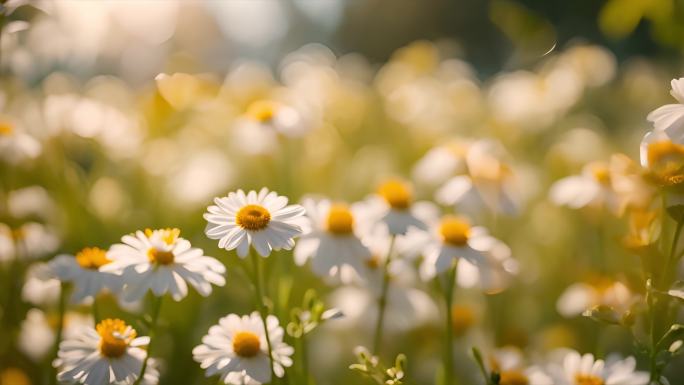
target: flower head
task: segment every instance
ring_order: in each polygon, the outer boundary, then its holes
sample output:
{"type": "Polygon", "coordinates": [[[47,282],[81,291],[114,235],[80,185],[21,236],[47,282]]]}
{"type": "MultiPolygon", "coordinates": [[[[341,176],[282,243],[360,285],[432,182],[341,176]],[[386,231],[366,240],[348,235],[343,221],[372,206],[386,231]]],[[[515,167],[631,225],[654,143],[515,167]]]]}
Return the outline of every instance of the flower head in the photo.
{"type": "Polygon", "coordinates": [[[204,216],[208,223],[205,233],[209,238],[219,240],[219,247],[229,250],[237,249],[237,255],[243,258],[248,254],[250,246],[254,248],[258,254],[265,257],[270,255],[271,251],[283,249],[289,250],[294,247],[294,238],[300,236],[303,232],[300,226],[301,217],[306,213],[301,205],[287,205],[288,199],[263,187],[259,192],[251,191],[246,194],[243,190],[229,193],[227,197],[215,198],[216,205],[210,206],[204,216]]]}
{"type": "Polygon", "coordinates": [[[72,337],[61,341],[57,360],[53,363],[59,369],[58,376],[60,381],[76,382],[88,385],[113,384],[131,384],[138,378],[146,353],[142,346],[149,344],[149,337],[137,337],[135,330],[120,319],[105,319],[94,327],[84,327],[72,337]]]}
{"type": "Polygon", "coordinates": [[[158,297],[170,292],[175,301],[179,301],[187,295],[187,283],[193,286],[201,295],[206,296],[210,294],[212,290],[211,284],[221,286],[225,285],[225,266],[215,259],[204,255],[202,249],[192,248],[190,242],[180,237],[180,229],[147,229],[122,237],[122,244],[117,244],[112,246],[106,256],[111,262],[100,267],[100,271],[109,272],[120,275],[125,285],[124,289],[127,299],[136,300],[142,298],[149,289],[158,297]]]}
{"type": "Polygon", "coordinates": [[[219,324],[211,327],[208,334],[202,338],[202,344],[193,349],[194,358],[206,372],[207,378],[218,373],[225,384],[240,384],[267,383],[271,381],[271,364],[276,375],[281,378],[284,374],[284,368],[293,365],[290,356],[295,352],[292,347],[283,342],[284,330],[280,327],[276,317],[269,315],[266,320],[272,352],[272,365],[269,356],[269,350],[262,321],[258,313],[254,312],[250,315],[240,316],[231,314],[219,320],[219,324]]]}
{"type": "Polygon", "coordinates": [[[625,359],[619,359],[615,357],[609,357],[607,361],[597,359],[591,354],[580,355],[577,351],[568,350],[562,359],[562,363],[551,366],[550,372],[554,378],[554,384],[563,385],[647,385],[649,378],[648,373],[636,370],[636,361],[632,356],[625,359]]]}
{"type": "Polygon", "coordinates": [[[72,295],[72,301],[78,303],[94,297],[102,291],[109,291],[113,293],[117,293],[123,288],[123,282],[120,276],[109,272],[100,271],[100,268],[112,262],[106,257],[106,250],[95,247],[87,247],[78,252],[75,256],[69,255],[60,255],[51,260],[48,265],[51,275],[64,282],[70,282],[74,284],[75,289],[72,295]]]}

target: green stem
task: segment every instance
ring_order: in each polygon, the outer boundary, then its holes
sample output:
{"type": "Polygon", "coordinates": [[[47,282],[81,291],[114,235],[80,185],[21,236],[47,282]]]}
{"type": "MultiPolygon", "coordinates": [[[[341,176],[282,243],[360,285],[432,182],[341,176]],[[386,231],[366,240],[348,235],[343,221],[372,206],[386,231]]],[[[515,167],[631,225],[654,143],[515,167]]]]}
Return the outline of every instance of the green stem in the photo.
{"type": "Polygon", "coordinates": [[[392,235],[387,255],[383,268],[383,278],[380,296],[378,300],[378,316],[375,327],[373,343],[373,355],[379,355],[379,351],[382,338],[382,330],[387,302],[387,294],[389,287],[390,274],[389,273],[389,265],[390,265],[396,236],[392,235]]]}
{"type": "MultiPolygon", "coordinates": [[[[62,339],[63,332],[66,307],[66,294],[67,289],[66,284],[62,283],[60,286],[60,290],[58,306],[58,322],[55,339],[53,351],[53,357],[57,357],[59,350],[59,346],[62,339]]],[[[57,373],[50,378],[50,383],[53,385],[57,385],[57,373]]]]}
{"type": "Polygon", "coordinates": [[[97,325],[101,320],[99,308],[98,304],[97,293],[93,298],[92,309],[93,317],[95,325],[97,325]]]}
{"type": "Polygon", "coordinates": [[[133,385],[138,385],[142,383],[148,364],[149,359],[151,354],[152,345],[155,340],[155,334],[157,326],[163,298],[162,296],[155,298],[153,305],[151,316],[151,325],[148,334],[150,342],[147,348],[147,353],[143,362],[141,370],[138,378],[133,385]]]}
{"type": "Polygon", "coordinates": [[[302,385],[306,385],[310,384],[309,368],[308,361],[307,344],[305,338],[305,334],[301,334],[303,335],[298,339],[299,343],[300,358],[301,366],[301,371],[302,385]]]}
{"type": "Polygon", "coordinates": [[[446,307],[445,344],[444,361],[445,385],[452,385],[454,382],[454,373],[453,368],[454,362],[453,339],[453,322],[452,317],[453,295],[456,277],[457,265],[455,262],[449,270],[447,276],[447,280],[444,291],[446,307]]]}
{"type": "Polygon", "coordinates": [[[261,276],[261,262],[260,257],[253,248],[250,248],[250,253],[254,268],[253,273],[256,300],[256,304],[260,314],[267,343],[269,359],[271,364],[271,369],[272,383],[276,383],[276,377],[273,368],[274,365],[271,342],[267,322],[268,313],[266,304],[264,303],[263,290],[261,276]]]}

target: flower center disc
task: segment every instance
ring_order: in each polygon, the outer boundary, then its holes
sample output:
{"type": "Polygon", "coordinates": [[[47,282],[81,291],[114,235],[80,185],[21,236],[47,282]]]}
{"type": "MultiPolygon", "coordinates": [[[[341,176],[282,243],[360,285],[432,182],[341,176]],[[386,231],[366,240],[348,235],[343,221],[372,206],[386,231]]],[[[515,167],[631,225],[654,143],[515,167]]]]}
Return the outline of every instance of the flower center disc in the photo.
{"type": "Polygon", "coordinates": [[[476,323],[474,311],[470,307],[466,306],[458,305],[454,305],[451,310],[452,316],[452,327],[454,334],[458,336],[462,336],[476,323]]]}
{"type": "Polygon", "coordinates": [[[278,108],[277,103],[267,100],[257,100],[249,105],[247,109],[246,114],[257,121],[261,123],[266,123],[271,121],[274,117],[278,108]]]}
{"type": "Polygon", "coordinates": [[[8,122],[0,122],[0,136],[7,136],[11,135],[14,131],[14,128],[12,124],[8,122]]]}
{"type": "Polygon", "coordinates": [[[81,267],[85,269],[98,270],[102,266],[107,264],[111,262],[106,256],[106,251],[96,247],[90,248],[85,248],[78,252],[75,256],[77,262],[81,267]]]}
{"type": "Polygon", "coordinates": [[[338,235],[344,235],[351,234],[353,230],[354,219],[352,214],[346,205],[332,205],[329,210],[327,220],[327,228],[329,232],[338,235]]]}
{"type": "Polygon", "coordinates": [[[259,337],[255,334],[251,332],[242,331],[235,334],[233,338],[233,349],[235,353],[239,356],[244,357],[253,357],[259,353],[260,349],[260,341],[259,337]]]}
{"type": "Polygon", "coordinates": [[[604,185],[609,185],[611,181],[610,171],[605,165],[601,164],[595,164],[591,166],[591,173],[596,181],[604,185]]]}
{"type": "Polygon", "coordinates": [[[647,151],[647,158],[649,167],[659,181],[666,185],[674,185],[684,182],[684,146],[668,141],[659,141],[648,144],[647,151]]]}
{"type": "Polygon", "coordinates": [[[247,230],[257,231],[265,229],[268,225],[271,219],[271,216],[268,210],[259,205],[250,204],[243,207],[236,213],[236,223],[243,228],[247,230]]]}
{"type": "Polygon", "coordinates": [[[520,371],[516,370],[511,370],[509,371],[504,371],[500,373],[500,378],[499,385],[528,385],[529,381],[528,377],[520,371]]]}
{"type": "Polygon", "coordinates": [[[393,209],[407,209],[412,201],[412,192],[410,186],[399,180],[390,180],[379,186],[378,194],[385,199],[385,200],[393,209]]]}
{"type": "Polygon", "coordinates": [[[174,263],[175,257],[172,251],[167,251],[159,250],[153,247],[148,250],[147,255],[148,259],[151,263],[155,263],[161,265],[168,265],[174,263]]]}
{"type": "Polygon", "coordinates": [[[469,223],[465,219],[452,216],[447,216],[441,222],[439,230],[440,234],[445,242],[454,246],[462,246],[466,245],[471,233],[471,228],[469,223]]]}
{"type": "Polygon", "coordinates": [[[101,338],[99,348],[102,355],[109,358],[118,358],[125,354],[129,343],[135,338],[136,334],[135,330],[126,325],[125,322],[119,319],[105,319],[96,326],[96,330],[101,338]]]}
{"type": "Polygon", "coordinates": [[[604,381],[602,378],[592,375],[581,374],[577,374],[575,377],[575,384],[578,385],[604,385],[604,381]]]}

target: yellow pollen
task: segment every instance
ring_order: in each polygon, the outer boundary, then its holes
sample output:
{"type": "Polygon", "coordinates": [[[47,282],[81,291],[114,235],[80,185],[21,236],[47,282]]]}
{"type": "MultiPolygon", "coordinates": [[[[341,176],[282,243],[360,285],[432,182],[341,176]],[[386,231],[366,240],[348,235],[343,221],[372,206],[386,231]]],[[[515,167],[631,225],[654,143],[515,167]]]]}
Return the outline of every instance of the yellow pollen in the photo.
{"type": "Polygon", "coordinates": [[[447,216],[442,219],[442,221],[440,225],[439,232],[445,243],[455,246],[463,246],[467,244],[471,231],[471,227],[467,220],[463,218],[454,216],[447,216]]]}
{"type": "Polygon", "coordinates": [[[684,145],[677,144],[669,141],[658,141],[649,144],[647,148],[647,159],[650,170],[659,183],[666,185],[675,185],[684,182],[684,145]]]}
{"type": "Polygon", "coordinates": [[[338,235],[344,235],[351,234],[353,230],[354,218],[351,212],[347,206],[343,204],[335,204],[330,207],[327,218],[327,228],[329,232],[338,235]]]}
{"type": "Polygon", "coordinates": [[[278,109],[278,105],[276,102],[269,100],[257,100],[249,105],[247,108],[246,114],[255,120],[261,123],[267,123],[273,119],[278,109]]]}
{"type": "Polygon", "coordinates": [[[604,380],[601,378],[597,376],[585,374],[577,374],[575,377],[575,385],[604,385],[604,380]]]}
{"type": "Polygon", "coordinates": [[[159,250],[153,247],[148,250],[147,254],[149,262],[161,265],[168,265],[174,263],[175,257],[172,251],[167,251],[159,250]]]}
{"type": "Polygon", "coordinates": [[[14,126],[10,123],[6,121],[0,121],[0,136],[7,136],[11,135],[14,131],[14,126]]]}
{"type": "Polygon", "coordinates": [[[147,237],[152,237],[155,232],[161,232],[162,234],[161,236],[163,241],[168,245],[172,245],[176,242],[180,235],[180,230],[176,228],[168,228],[156,230],[152,230],[148,228],[144,232],[147,237]]]}
{"type": "Polygon", "coordinates": [[[470,307],[461,305],[454,305],[451,310],[452,320],[452,326],[454,333],[457,337],[462,336],[476,323],[474,311],[470,307]]]}
{"type": "Polygon", "coordinates": [[[85,269],[98,270],[102,266],[107,264],[111,262],[106,256],[106,251],[102,249],[95,247],[88,247],[83,249],[75,255],[76,261],[81,267],[85,269]]]}
{"type": "Polygon", "coordinates": [[[130,343],[136,336],[136,332],[123,321],[119,319],[105,319],[98,324],[97,323],[96,330],[101,337],[99,349],[102,355],[109,358],[118,358],[125,354],[130,343]]]}
{"type": "Polygon", "coordinates": [[[518,370],[512,370],[508,371],[504,371],[500,373],[500,378],[499,385],[528,385],[529,381],[528,377],[522,372],[518,370]]]}
{"type": "Polygon", "coordinates": [[[233,338],[233,350],[238,356],[243,357],[253,357],[259,353],[260,349],[260,341],[259,337],[255,334],[251,332],[246,331],[242,331],[235,334],[233,338]]]}
{"type": "Polygon", "coordinates": [[[268,225],[271,219],[270,211],[259,205],[251,204],[243,207],[236,213],[236,223],[244,229],[248,230],[257,231],[265,229],[268,225]]]}
{"type": "Polygon", "coordinates": [[[26,238],[26,232],[24,228],[15,228],[17,229],[12,229],[11,232],[12,238],[16,241],[20,241],[26,238]]]}
{"type": "Polygon", "coordinates": [[[412,193],[410,185],[398,179],[391,179],[380,185],[378,189],[378,193],[393,209],[407,209],[412,201],[412,193]]]}

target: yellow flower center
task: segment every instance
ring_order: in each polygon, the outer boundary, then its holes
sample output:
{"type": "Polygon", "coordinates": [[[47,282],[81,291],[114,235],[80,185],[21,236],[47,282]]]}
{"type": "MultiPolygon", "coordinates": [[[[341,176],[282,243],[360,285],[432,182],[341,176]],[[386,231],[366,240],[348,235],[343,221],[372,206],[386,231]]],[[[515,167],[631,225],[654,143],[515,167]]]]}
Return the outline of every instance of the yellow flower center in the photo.
{"type": "Polygon", "coordinates": [[[162,265],[168,265],[174,263],[175,257],[172,251],[159,250],[153,247],[147,251],[148,260],[152,263],[162,265]]]}
{"type": "Polygon", "coordinates": [[[119,319],[105,319],[98,324],[97,323],[96,330],[101,337],[99,349],[102,355],[109,358],[118,358],[125,354],[130,343],[136,336],[135,330],[126,325],[125,322],[119,319]]]}
{"type": "Polygon", "coordinates": [[[528,385],[529,381],[528,377],[522,372],[518,370],[511,370],[507,371],[500,372],[500,378],[499,385],[528,385]]]}
{"type": "Polygon", "coordinates": [[[381,260],[380,259],[377,255],[373,255],[371,258],[365,261],[366,266],[371,269],[376,269],[380,267],[381,260]]]}
{"type": "Polygon", "coordinates": [[[253,357],[259,353],[260,349],[260,340],[258,336],[254,333],[245,331],[242,331],[235,334],[233,338],[233,350],[238,356],[243,357],[253,357]]]}
{"type": "Polygon", "coordinates": [[[30,385],[31,383],[29,378],[22,370],[15,368],[7,368],[0,373],[0,385],[30,385]]]}
{"type": "Polygon", "coordinates": [[[257,231],[265,229],[268,225],[271,219],[270,211],[259,205],[251,204],[243,207],[236,213],[236,223],[244,229],[248,230],[257,231]]]}
{"type": "Polygon", "coordinates": [[[575,385],[604,385],[604,380],[601,378],[597,376],[585,374],[577,374],[575,377],[575,385]]]}
{"type": "Polygon", "coordinates": [[[658,182],[667,185],[674,185],[684,182],[684,145],[677,144],[669,141],[658,141],[649,144],[647,148],[647,158],[650,170],[658,182]]]}
{"type": "Polygon", "coordinates": [[[606,185],[610,184],[611,179],[610,172],[608,168],[605,164],[601,163],[595,163],[590,165],[590,169],[591,173],[595,180],[602,184],[606,185]]]}
{"type": "Polygon", "coordinates": [[[10,123],[6,121],[0,121],[0,136],[7,136],[11,135],[14,131],[14,126],[10,123]]]}
{"type": "Polygon", "coordinates": [[[168,245],[172,245],[176,242],[180,235],[180,230],[176,228],[169,228],[154,230],[147,228],[144,232],[148,238],[152,237],[156,232],[161,232],[161,237],[164,242],[168,245]]]}
{"type": "Polygon", "coordinates": [[[454,305],[451,310],[452,320],[452,326],[455,336],[461,336],[463,335],[476,323],[474,311],[470,307],[461,305],[454,305]]]}
{"type": "Polygon", "coordinates": [[[266,123],[271,121],[274,117],[278,109],[278,103],[270,100],[257,100],[249,105],[247,108],[246,114],[253,119],[261,123],[266,123]]]}
{"type": "Polygon", "coordinates": [[[76,261],[81,267],[85,269],[98,270],[102,266],[107,264],[111,262],[106,256],[106,251],[96,247],[89,247],[83,249],[75,255],[76,261]]]}
{"type": "Polygon", "coordinates": [[[471,231],[471,227],[468,221],[463,218],[454,216],[447,216],[443,218],[439,228],[440,235],[442,236],[444,242],[454,246],[463,246],[467,244],[471,231]]]}
{"type": "Polygon", "coordinates": [[[394,209],[407,209],[412,201],[412,194],[411,187],[406,183],[400,180],[394,179],[384,182],[386,183],[381,184],[378,190],[378,194],[394,209]]]}
{"type": "Polygon", "coordinates": [[[342,204],[337,204],[330,207],[327,218],[327,227],[328,231],[336,235],[346,235],[352,233],[353,230],[354,218],[351,212],[347,206],[342,204]]]}
{"type": "Polygon", "coordinates": [[[11,230],[11,234],[12,238],[16,241],[21,241],[25,239],[26,235],[26,231],[25,229],[20,227],[20,228],[13,229],[11,230]]]}

